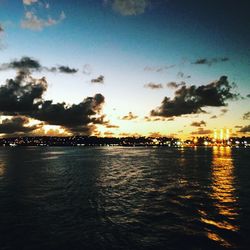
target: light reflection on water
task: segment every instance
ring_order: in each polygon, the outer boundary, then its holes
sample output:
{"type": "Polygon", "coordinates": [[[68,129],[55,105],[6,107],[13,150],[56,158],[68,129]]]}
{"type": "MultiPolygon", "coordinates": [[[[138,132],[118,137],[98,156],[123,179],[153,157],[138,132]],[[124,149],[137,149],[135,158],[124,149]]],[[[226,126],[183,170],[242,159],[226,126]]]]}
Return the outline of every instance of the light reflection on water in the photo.
{"type": "Polygon", "coordinates": [[[4,175],[6,166],[5,165],[3,162],[0,162],[0,177],[4,175]]]}
{"type": "MultiPolygon", "coordinates": [[[[214,216],[211,218],[208,213],[200,211],[201,215],[202,215],[201,220],[202,222],[218,229],[239,232],[239,227],[236,222],[239,212],[238,203],[235,186],[236,184],[236,178],[234,174],[234,167],[230,147],[213,147],[212,153],[213,155],[211,169],[211,181],[212,179],[210,197],[211,197],[215,210],[218,214],[218,216],[214,216]]],[[[214,230],[210,228],[207,233],[208,238],[217,242],[226,247],[231,247],[232,245],[230,241],[221,236],[219,230],[214,230]]]]}

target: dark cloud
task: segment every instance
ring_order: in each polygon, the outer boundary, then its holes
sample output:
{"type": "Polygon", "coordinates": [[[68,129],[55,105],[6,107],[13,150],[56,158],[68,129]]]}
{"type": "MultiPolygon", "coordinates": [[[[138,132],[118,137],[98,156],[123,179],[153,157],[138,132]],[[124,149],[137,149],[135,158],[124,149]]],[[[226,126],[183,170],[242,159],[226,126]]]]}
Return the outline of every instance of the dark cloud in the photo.
{"type": "Polygon", "coordinates": [[[188,79],[192,77],[189,75],[187,75],[183,72],[180,71],[177,73],[177,77],[181,78],[185,78],[188,79]]]}
{"type": "Polygon", "coordinates": [[[162,134],[159,132],[153,132],[149,133],[148,137],[154,138],[158,138],[162,137],[162,134]]]}
{"type": "Polygon", "coordinates": [[[159,117],[151,117],[145,116],[144,119],[146,122],[151,122],[154,121],[152,122],[159,121],[165,121],[165,118],[159,117]]]}
{"type": "Polygon", "coordinates": [[[168,118],[167,121],[174,121],[175,120],[174,117],[170,117],[172,118],[168,118]]]}
{"type": "Polygon", "coordinates": [[[12,134],[29,133],[41,127],[38,125],[28,126],[29,120],[27,117],[21,116],[17,116],[15,117],[4,119],[0,125],[0,134],[12,134]]]}
{"type": "Polygon", "coordinates": [[[109,137],[115,136],[114,135],[114,133],[110,131],[106,131],[105,133],[104,131],[104,136],[109,137]]]}
{"type": "Polygon", "coordinates": [[[192,64],[202,65],[206,65],[211,66],[211,65],[216,63],[229,61],[229,58],[227,57],[222,57],[220,58],[211,58],[213,59],[204,58],[198,59],[194,62],[192,64]]]}
{"type": "Polygon", "coordinates": [[[190,133],[193,135],[206,135],[214,133],[213,132],[213,131],[208,129],[208,130],[203,129],[205,128],[200,128],[197,130],[190,133]]]}
{"type": "Polygon", "coordinates": [[[150,3],[150,0],[112,0],[112,8],[117,12],[122,15],[127,16],[138,15],[144,13],[150,3]]]}
{"type": "Polygon", "coordinates": [[[32,58],[28,57],[23,57],[19,60],[14,60],[9,63],[7,63],[1,64],[0,69],[3,70],[11,69],[20,70],[41,70],[42,68],[42,67],[38,61],[32,58]]]}
{"type": "Polygon", "coordinates": [[[223,109],[221,109],[221,113],[220,116],[224,116],[229,110],[225,108],[223,109]]]}
{"type": "Polygon", "coordinates": [[[106,128],[119,128],[119,126],[117,125],[108,124],[107,123],[106,128]]]}
{"type": "Polygon", "coordinates": [[[59,72],[63,73],[72,74],[79,72],[78,71],[78,69],[67,67],[69,66],[59,66],[58,68],[59,72]]]}
{"type": "Polygon", "coordinates": [[[65,103],[54,103],[51,101],[45,101],[42,96],[47,89],[47,83],[45,78],[35,79],[31,76],[29,71],[19,71],[14,79],[10,79],[6,81],[6,84],[0,87],[0,112],[2,115],[19,116],[21,115],[39,120],[51,125],[59,125],[65,128],[69,132],[76,134],[91,134],[95,129],[97,124],[106,124],[105,116],[101,114],[102,106],[104,102],[104,96],[97,94],[93,97],[88,97],[78,104],[68,105],[65,103]]]}
{"type": "Polygon", "coordinates": [[[50,67],[42,66],[39,61],[30,57],[23,57],[19,60],[15,59],[9,63],[4,63],[0,65],[0,70],[6,70],[10,69],[26,71],[46,71],[56,73],[56,72],[63,73],[73,74],[78,72],[78,69],[72,68],[66,66],[50,67]]]}
{"type": "Polygon", "coordinates": [[[214,115],[209,118],[211,119],[216,119],[217,117],[218,116],[214,115]]]}
{"type": "Polygon", "coordinates": [[[104,102],[104,98],[101,94],[97,94],[93,97],[88,97],[82,102],[78,104],[74,104],[70,106],[65,103],[57,103],[55,104],[51,101],[45,101],[40,105],[38,110],[30,115],[31,117],[44,122],[51,125],[59,125],[74,133],[79,133],[90,134],[93,129],[95,128],[94,124],[103,124],[103,116],[99,115],[104,102]]]}
{"type": "Polygon", "coordinates": [[[91,83],[96,83],[103,84],[104,82],[104,77],[105,76],[101,75],[100,76],[96,78],[91,80],[91,83]]]}
{"type": "Polygon", "coordinates": [[[244,127],[239,130],[239,132],[245,133],[249,133],[250,131],[250,125],[248,125],[244,127]]]}
{"type": "Polygon", "coordinates": [[[248,112],[243,115],[243,120],[249,120],[250,118],[250,112],[248,112]]]}
{"type": "Polygon", "coordinates": [[[139,117],[135,115],[131,112],[129,112],[128,115],[123,116],[121,119],[124,120],[133,120],[138,118],[139,117]]]}
{"type": "Polygon", "coordinates": [[[144,85],[145,88],[156,89],[162,89],[163,87],[163,85],[162,84],[152,83],[152,82],[144,85]]]}
{"type": "Polygon", "coordinates": [[[184,82],[179,82],[181,83],[174,82],[170,82],[165,85],[170,88],[175,89],[181,86],[185,86],[187,84],[184,82]]]}
{"type": "Polygon", "coordinates": [[[175,67],[175,65],[170,65],[168,66],[156,67],[146,66],[144,69],[144,71],[153,72],[159,73],[167,70],[171,68],[175,67]]]}
{"type": "Polygon", "coordinates": [[[244,126],[238,125],[236,125],[235,128],[242,128],[244,126]]]}
{"type": "Polygon", "coordinates": [[[249,94],[245,96],[248,98],[250,98],[250,94],[249,94]]]}
{"type": "Polygon", "coordinates": [[[168,117],[179,116],[187,114],[193,114],[197,113],[204,112],[203,107],[221,107],[227,105],[226,101],[231,100],[238,99],[239,95],[233,92],[235,85],[234,83],[230,84],[226,76],[222,76],[219,80],[206,85],[197,86],[193,85],[189,87],[183,86],[176,90],[175,96],[172,100],[166,96],[162,102],[161,106],[151,111],[151,116],[159,116],[168,117]]]}
{"type": "Polygon", "coordinates": [[[4,30],[4,29],[2,25],[0,23],[0,33],[5,31],[4,30]]]}
{"type": "Polygon", "coordinates": [[[202,120],[203,121],[197,122],[193,122],[189,125],[192,126],[197,127],[206,126],[206,122],[202,120]]]}
{"type": "Polygon", "coordinates": [[[40,79],[35,79],[31,77],[29,72],[25,71],[19,71],[14,79],[10,79],[6,81],[6,84],[0,87],[0,113],[8,115],[11,115],[16,113],[21,114],[27,114],[38,110],[38,107],[42,101],[42,97],[44,93],[47,89],[47,82],[44,77],[40,79]]]}

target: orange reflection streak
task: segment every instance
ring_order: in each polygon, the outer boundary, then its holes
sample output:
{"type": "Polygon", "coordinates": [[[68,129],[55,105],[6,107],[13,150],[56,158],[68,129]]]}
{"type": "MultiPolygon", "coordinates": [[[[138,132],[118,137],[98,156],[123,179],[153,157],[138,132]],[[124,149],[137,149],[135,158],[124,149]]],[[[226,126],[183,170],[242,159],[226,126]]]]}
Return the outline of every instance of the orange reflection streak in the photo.
{"type": "Polygon", "coordinates": [[[231,147],[213,147],[212,173],[211,177],[212,179],[211,191],[210,196],[214,202],[213,203],[214,206],[219,215],[221,215],[223,219],[217,220],[209,218],[207,214],[203,211],[200,211],[201,217],[201,221],[206,224],[218,228],[215,230],[208,230],[207,235],[208,238],[226,247],[232,246],[227,240],[223,238],[217,233],[218,229],[226,230],[235,232],[239,230],[239,228],[234,222],[238,215],[237,207],[238,207],[237,199],[235,193],[235,184],[234,167],[231,155],[231,147]]]}
{"type": "MultiPolygon", "coordinates": [[[[211,196],[213,200],[215,200],[214,204],[220,214],[226,216],[227,218],[232,220],[236,218],[238,214],[237,209],[237,200],[235,194],[235,179],[233,169],[234,168],[231,156],[231,147],[214,147],[213,150],[212,174],[212,189],[211,196]]],[[[236,231],[239,229],[235,226],[234,230],[236,231]]],[[[229,229],[226,225],[225,227],[227,229],[229,229]]]]}
{"type": "Polygon", "coordinates": [[[4,175],[5,171],[5,167],[6,168],[4,163],[2,162],[0,162],[0,177],[4,175]]]}

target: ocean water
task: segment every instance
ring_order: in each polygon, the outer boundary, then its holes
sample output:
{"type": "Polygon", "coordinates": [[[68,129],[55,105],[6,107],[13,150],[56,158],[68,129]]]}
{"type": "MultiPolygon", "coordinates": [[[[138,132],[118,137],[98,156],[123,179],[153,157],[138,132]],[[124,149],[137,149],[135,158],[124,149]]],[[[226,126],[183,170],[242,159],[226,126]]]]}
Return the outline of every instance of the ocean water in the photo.
{"type": "Polygon", "coordinates": [[[0,148],[0,250],[30,250],[99,249],[249,249],[250,243],[250,149],[230,148],[152,148],[137,147],[133,148],[113,147],[40,147],[22,147],[18,148],[0,148]]]}

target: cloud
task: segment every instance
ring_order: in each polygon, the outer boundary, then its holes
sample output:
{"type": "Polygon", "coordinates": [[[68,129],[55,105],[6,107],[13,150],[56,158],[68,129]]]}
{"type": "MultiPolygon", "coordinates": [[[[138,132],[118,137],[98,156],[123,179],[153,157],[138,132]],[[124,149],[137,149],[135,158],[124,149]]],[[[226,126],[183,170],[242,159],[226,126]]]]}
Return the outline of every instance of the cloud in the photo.
{"type": "Polygon", "coordinates": [[[113,0],[112,3],[112,7],[115,11],[124,16],[131,16],[136,15],[143,14],[148,7],[150,3],[150,1],[148,0],[113,0]]]}
{"type": "Polygon", "coordinates": [[[152,122],[159,121],[165,121],[165,118],[159,117],[151,117],[145,116],[144,119],[146,122],[151,122],[154,121],[152,122]]]}
{"type": "Polygon", "coordinates": [[[104,82],[104,77],[105,76],[101,75],[100,76],[96,78],[91,80],[91,83],[96,83],[103,84],[104,82]]]}
{"type": "Polygon", "coordinates": [[[148,137],[155,138],[163,137],[161,136],[163,135],[159,132],[153,132],[149,133],[148,137]]]}
{"type": "Polygon", "coordinates": [[[189,75],[187,75],[183,72],[180,71],[177,73],[177,77],[182,78],[188,79],[192,77],[189,75]]]}
{"type": "Polygon", "coordinates": [[[245,96],[248,98],[250,98],[250,94],[249,94],[245,96]]]}
{"type": "Polygon", "coordinates": [[[205,130],[204,128],[197,128],[199,129],[190,133],[193,135],[208,135],[213,133],[213,131],[208,129],[209,130],[205,130]]]}
{"type": "Polygon", "coordinates": [[[229,110],[225,108],[223,109],[221,109],[221,113],[220,116],[224,116],[229,110]]]}
{"type": "Polygon", "coordinates": [[[90,75],[92,71],[91,65],[87,64],[86,63],[83,67],[83,74],[88,75],[90,75]]]}
{"type": "Polygon", "coordinates": [[[239,130],[238,132],[247,133],[249,133],[250,131],[250,125],[248,125],[244,127],[239,130]]]}
{"type": "Polygon", "coordinates": [[[105,124],[105,116],[101,113],[104,102],[104,96],[100,94],[97,94],[92,97],[88,97],[78,104],[67,105],[66,103],[55,103],[51,100],[44,100],[43,95],[47,89],[48,84],[45,78],[36,79],[32,77],[29,70],[21,71],[19,70],[15,78],[6,81],[5,85],[0,86],[0,114],[12,116],[24,116],[38,120],[50,125],[58,125],[63,127],[68,132],[75,134],[83,134],[90,135],[96,128],[95,124],[105,124]]]}
{"type": "Polygon", "coordinates": [[[4,46],[2,42],[2,38],[4,33],[4,29],[2,25],[1,24],[0,22],[0,50],[4,48],[4,46]]]}
{"type": "Polygon", "coordinates": [[[31,5],[38,2],[38,0],[23,0],[23,4],[26,5],[31,5]]]}
{"type": "Polygon", "coordinates": [[[25,12],[24,20],[23,18],[21,21],[21,27],[24,29],[29,29],[35,31],[40,31],[44,29],[45,27],[49,27],[61,23],[66,17],[65,13],[62,11],[58,19],[54,19],[50,17],[47,17],[46,19],[38,17],[33,10],[29,10],[25,12]]]}
{"type": "Polygon", "coordinates": [[[42,67],[38,61],[29,57],[23,57],[19,60],[14,60],[9,63],[4,63],[0,65],[0,70],[6,70],[10,69],[21,70],[41,70],[42,68],[42,67]]]}
{"type": "Polygon", "coordinates": [[[209,118],[211,119],[216,119],[217,117],[218,116],[214,115],[209,118]]]}
{"type": "Polygon", "coordinates": [[[167,66],[157,67],[146,66],[144,69],[144,71],[151,72],[155,72],[157,73],[162,72],[171,68],[175,67],[175,65],[171,65],[167,66]]]}
{"type": "Polygon", "coordinates": [[[228,57],[223,57],[219,58],[214,58],[210,59],[206,58],[202,58],[198,59],[191,64],[202,65],[206,65],[210,66],[216,63],[222,62],[226,62],[230,60],[229,59],[228,57]]]}
{"type": "Polygon", "coordinates": [[[65,128],[69,131],[73,133],[78,133],[91,134],[91,133],[95,127],[94,124],[103,124],[103,118],[100,114],[101,109],[104,102],[104,96],[100,94],[97,94],[93,97],[88,97],[78,104],[68,105],[65,103],[55,103],[54,105],[52,101],[45,101],[40,105],[38,110],[30,115],[31,117],[44,122],[51,125],[59,125],[65,128]]]}
{"type": "Polygon", "coordinates": [[[69,66],[59,66],[58,68],[59,72],[63,73],[72,74],[79,72],[78,71],[78,69],[67,67],[69,66]]]}
{"type": "Polygon", "coordinates": [[[107,123],[106,128],[116,128],[114,129],[121,127],[117,125],[108,124],[107,123]]]}
{"type": "Polygon", "coordinates": [[[242,128],[244,126],[238,125],[236,125],[235,128],[242,128]]]}
{"type": "Polygon", "coordinates": [[[138,118],[138,116],[132,114],[134,113],[130,112],[129,111],[128,115],[123,116],[121,119],[124,120],[134,120],[138,118]]]}
{"type": "Polygon", "coordinates": [[[192,126],[197,127],[206,126],[206,122],[202,120],[203,121],[197,122],[193,122],[189,125],[192,126]]]}
{"type": "Polygon", "coordinates": [[[151,116],[157,116],[168,117],[179,116],[187,114],[194,114],[204,112],[203,107],[222,107],[227,105],[226,101],[236,99],[240,96],[232,91],[235,87],[234,83],[230,84],[228,81],[227,76],[221,76],[220,79],[209,84],[205,85],[197,86],[193,85],[189,87],[185,86],[185,85],[176,90],[175,96],[172,100],[166,96],[162,102],[161,106],[151,111],[151,116]]]}
{"type": "Polygon", "coordinates": [[[8,63],[4,63],[0,65],[0,71],[8,70],[10,69],[26,71],[26,70],[31,71],[46,71],[56,73],[64,73],[73,74],[78,72],[78,69],[72,68],[68,67],[70,66],[66,66],[60,65],[62,66],[52,67],[42,66],[39,61],[30,57],[24,56],[26,57],[23,57],[19,60],[15,59],[8,63]]]}
{"type": "Polygon", "coordinates": [[[174,89],[178,88],[178,87],[186,85],[186,83],[184,82],[176,83],[178,82],[170,82],[165,85],[168,87],[174,89]]]}
{"type": "Polygon", "coordinates": [[[152,83],[145,84],[144,87],[146,88],[155,89],[159,89],[163,88],[163,85],[162,84],[158,84],[154,83],[150,82],[152,83]]]}
{"type": "Polygon", "coordinates": [[[249,120],[250,118],[250,112],[248,112],[243,115],[243,120],[249,120]]]}
{"type": "Polygon", "coordinates": [[[114,133],[110,131],[106,131],[105,133],[104,131],[104,136],[109,137],[115,136],[114,135],[114,133]]]}
{"type": "Polygon", "coordinates": [[[6,81],[6,84],[0,87],[0,113],[8,115],[12,115],[16,113],[21,114],[26,114],[37,110],[42,100],[42,96],[47,89],[47,82],[45,78],[36,79],[32,78],[29,72],[25,71],[19,71],[14,79],[10,79],[6,81]]]}
{"type": "Polygon", "coordinates": [[[0,134],[12,134],[29,133],[41,127],[41,125],[38,125],[28,126],[29,120],[27,117],[21,116],[15,116],[15,117],[4,119],[0,124],[0,134]]]}

